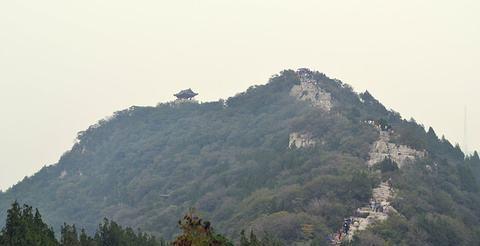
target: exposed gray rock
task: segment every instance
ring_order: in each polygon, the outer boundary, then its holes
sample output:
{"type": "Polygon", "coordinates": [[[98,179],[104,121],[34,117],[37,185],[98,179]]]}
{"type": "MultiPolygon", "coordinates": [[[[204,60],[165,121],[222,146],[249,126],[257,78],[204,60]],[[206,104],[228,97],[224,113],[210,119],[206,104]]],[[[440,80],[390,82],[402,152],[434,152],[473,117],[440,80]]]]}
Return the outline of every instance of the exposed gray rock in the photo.
{"type": "Polygon", "coordinates": [[[332,99],[331,94],[327,92],[320,88],[316,80],[312,79],[310,75],[311,74],[299,72],[300,84],[298,85],[294,85],[290,91],[290,95],[300,100],[308,102],[314,107],[318,108],[325,111],[330,111],[332,107],[332,99]]]}
{"type": "Polygon", "coordinates": [[[332,244],[336,245],[340,245],[344,241],[351,241],[354,235],[359,232],[365,230],[374,223],[380,222],[388,219],[390,213],[398,213],[396,209],[395,210],[391,204],[391,200],[394,196],[394,192],[392,188],[388,182],[382,182],[379,186],[373,189],[373,193],[370,204],[366,206],[358,208],[356,212],[357,216],[350,217],[352,224],[351,222],[349,233],[346,235],[335,234],[332,244]]]}
{"type": "Polygon", "coordinates": [[[67,175],[68,174],[66,170],[64,170],[60,173],[59,178],[60,179],[64,179],[67,175]]]}
{"type": "MultiPolygon", "coordinates": [[[[335,234],[332,244],[339,245],[344,241],[351,241],[354,235],[360,231],[367,229],[369,225],[386,220],[389,216],[390,213],[399,213],[391,204],[391,201],[394,196],[393,190],[389,182],[382,182],[378,187],[374,188],[370,204],[366,206],[358,208],[356,212],[357,215],[350,217],[352,221],[348,235],[335,234]]],[[[426,152],[413,149],[405,145],[399,145],[390,142],[391,131],[384,131],[372,121],[368,121],[367,123],[373,125],[378,129],[380,133],[379,138],[373,145],[369,154],[370,158],[367,162],[368,166],[372,166],[388,158],[396,162],[399,168],[401,168],[408,163],[413,161],[417,158],[423,158],[426,156],[426,152]]],[[[432,168],[428,165],[426,165],[427,170],[432,168]]]]}
{"type": "Polygon", "coordinates": [[[316,143],[316,139],[315,141],[310,133],[303,133],[293,132],[295,133],[291,133],[289,137],[289,147],[292,148],[300,148],[313,147],[316,143]]]}
{"type": "MultiPolygon", "coordinates": [[[[366,230],[371,224],[383,221],[388,219],[390,213],[399,213],[391,204],[391,201],[394,197],[394,192],[389,182],[382,182],[379,186],[373,189],[371,201],[369,205],[357,209],[355,216],[350,217],[352,222],[348,234],[344,235],[337,233],[333,235],[332,245],[341,245],[343,241],[351,241],[354,235],[360,231],[366,230]]],[[[401,168],[408,163],[413,161],[417,158],[422,158],[426,156],[426,152],[413,149],[405,145],[399,145],[390,142],[391,131],[382,131],[379,126],[375,126],[380,132],[379,138],[373,145],[369,154],[370,158],[367,162],[368,166],[372,166],[382,161],[386,158],[389,158],[397,163],[398,167],[401,168]]],[[[368,124],[375,125],[371,120],[368,124]]]]}
{"type": "Polygon", "coordinates": [[[374,143],[369,154],[370,158],[367,163],[370,167],[388,158],[397,163],[398,167],[401,168],[405,165],[412,162],[417,158],[424,158],[427,154],[423,151],[419,151],[411,148],[405,145],[399,145],[394,143],[390,143],[390,132],[380,130],[380,136],[378,140],[374,143]]]}

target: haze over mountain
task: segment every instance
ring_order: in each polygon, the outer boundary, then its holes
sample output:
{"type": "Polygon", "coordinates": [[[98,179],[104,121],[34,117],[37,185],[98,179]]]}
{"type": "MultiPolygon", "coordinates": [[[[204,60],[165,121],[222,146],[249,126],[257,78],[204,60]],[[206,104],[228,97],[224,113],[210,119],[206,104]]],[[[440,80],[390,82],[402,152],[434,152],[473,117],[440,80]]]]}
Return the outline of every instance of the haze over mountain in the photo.
{"type": "Polygon", "coordinates": [[[228,97],[253,85],[266,82],[271,74],[286,68],[310,67],[349,82],[357,92],[368,90],[389,108],[394,108],[406,118],[413,117],[428,126],[434,126],[438,134],[447,136],[451,142],[463,144],[463,107],[469,106],[469,149],[480,149],[480,130],[473,127],[480,124],[478,64],[480,57],[480,1],[472,0],[441,1],[435,0],[406,0],[400,1],[356,0],[334,1],[308,0],[285,1],[271,0],[188,0],[170,1],[166,0],[146,1],[91,0],[75,1],[46,0],[40,1],[22,1],[0,1],[0,104],[6,106],[1,109],[0,168],[9,172],[0,172],[0,189],[4,190],[47,165],[58,162],[58,157],[67,149],[71,148],[77,132],[87,128],[92,122],[132,105],[150,106],[172,99],[172,94],[184,88],[193,87],[200,93],[199,101],[210,101],[228,97]]]}
{"type": "Polygon", "coordinates": [[[387,109],[367,91],[360,94],[355,93],[349,85],[318,72],[302,69],[296,71],[286,70],[272,77],[266,85],[255,86],[226,100],[202,103],[188,100],[162,103],[154,107],[132,107],[115,113],[111,118],[101,121],[78,134],[78,142],[54,165],[46,167],[0,195],[0,218],[3,222],[6,209],[14,199],[32,205],[43,211],[46,221],[57,228],[66,221],[93,231],[104,216],[124,224],[158,236],[172,238],[176,231],[175,222],[191,207],[195,207],[205,217],[211,219],[217,230],[237,239],[241,230],[267,231],[289,244],[304,242],[323,245],[326,237],[338,231],[345,217],[355,220],[354,242],[388,242],[395,245],[471,245],[480,243],[480,211],[477,206],[480,202],[480,160],[477,153],[466,157],[461,149],[435,133],[433,128],[426,128],[413,120],[405,120],[397,112],[387,109]],[[369,209],[372,199],[379,203],[369,209]]]}

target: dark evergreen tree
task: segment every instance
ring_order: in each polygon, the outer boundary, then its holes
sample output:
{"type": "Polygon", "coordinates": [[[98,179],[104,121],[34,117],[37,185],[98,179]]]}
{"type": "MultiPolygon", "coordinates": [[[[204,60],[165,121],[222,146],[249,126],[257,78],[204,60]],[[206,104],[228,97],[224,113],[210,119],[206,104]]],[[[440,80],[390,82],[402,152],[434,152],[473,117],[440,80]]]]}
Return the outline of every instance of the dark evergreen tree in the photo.
{"type": "Polygon", "coordinates": [[[140,232],[136,233],[130,228],[125,229],[116,223],[105,219],[103,223],[99,226],[94,238],[89,237],[83,229],[79,235],[75,225],[64,224],[61,228],[60,243],[56,240],[53,229],[49,228],[43,221],[41,215],[37,209],[33,212],[33,207],[26,205],[22,207],[15,201],[7,213],[7,220],[5,226],[0,232],[0,246],[165,246],[164,240],[157,241],[155,237],[140,232]]]}
{"type": "Polygon", "coordinates": [[[84,229],[82,229],[79,238],[80,246],[97,246],[96,242],[92,238],[87,235],[84,229]]]}
{"type": "Polygon", "coordinates": [[[432,127],[429,127],[427,134],[431,139],[439,140],[438,139],[438,137],[436,133],[432,127]]]}
{"type": "Polygon", "coordinates": [[[242,231],[241,234],[240,242],[240,246],[260,246],[262,245],[260,241],[257,238],[252,229],[250,232],[249,238],[245,235],[245,231],[242,231]]]}
{"type": "Polygon", "coordinates": [[[383,161],[375,165],[375,168],[379,169],[382,173],[387,173],[396,171],[399,169],[397,163],[396,163],[389,158],[385,158],[383,161]]]}
{"type": "Polygon", "coordinates": [[[80,244],[80,242],[78,238],[78,234],[75,225],[69,226],[71,225],[64,224],[61,228],[61,233],[60,244],[63,246],[79,246],[80,244]]]}
{"type": "Polygon", "coordinates": [[[31,206],[25,205],[21,208],[18,202],[14,202],[11,207],[7,212],[7,220],[5,225],[0,234],[0,245],[5,246],[56,246],[58,243],[55,238],[53,230],[46,225],[42,220],[40,213],[36,210],[34,215],[31,206]]]}
{"type": "MultiPolygon", "coordinates": [[[[160,246],[164,244],[163,240],[157,241],[155,237],[140,232],[136,233],[130,228],[127,227],[126,229],[116,223],[105,218],[102,224],[100,224],[98,229],[95,235],[93,240],[97,245],[102,246],[108,246],[112,245],[119,246],[160,246]]],[[[89,242],[88,238],[85,242],[89,242]]]]}
{"type": "Polygon", "coordinates": [[[480,165],[480,159],[479,155],[477,151],[474,151],[473,155],[472,155],[471,159],[475,166],[476,165],[480,165]]]}

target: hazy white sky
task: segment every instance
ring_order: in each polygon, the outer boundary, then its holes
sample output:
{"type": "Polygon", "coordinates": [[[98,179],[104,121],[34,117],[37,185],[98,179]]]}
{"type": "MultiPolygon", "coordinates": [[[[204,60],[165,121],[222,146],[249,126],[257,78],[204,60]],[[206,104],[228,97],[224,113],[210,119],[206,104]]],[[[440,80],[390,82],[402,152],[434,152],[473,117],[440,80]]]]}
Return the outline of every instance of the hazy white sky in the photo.
{"type": "Polygon", "coordinates": [[[478,73],[480,69],[480,0],[411,0],[395,1],[375,0],[324,1],[302,0],[177,0],[173,1],[155,0],[146,1],[96,0],[71,1],[67,0],[20,1],[0,1],[0,131],[0,189],[5,189],[45,165],[55,163],[63,152],[70,148],[78,132],[115,111],[134,105],[152,105],[173,99],[172,94],[181,89],[191,87],[200,93],[199,100],[206,101],[229,97],[253,84],[265,83],[270,76],[286,68],[309,67],[350,84],[359,92],[367,89],[387,106],[401,112],[405,118],[413,117],[427,126],[433,126],[439,134],[444,134],[453,142],[463,142],[463,109],[466,104],[469,110],[469,149],[480,149],[480,89],[478,73]]]}

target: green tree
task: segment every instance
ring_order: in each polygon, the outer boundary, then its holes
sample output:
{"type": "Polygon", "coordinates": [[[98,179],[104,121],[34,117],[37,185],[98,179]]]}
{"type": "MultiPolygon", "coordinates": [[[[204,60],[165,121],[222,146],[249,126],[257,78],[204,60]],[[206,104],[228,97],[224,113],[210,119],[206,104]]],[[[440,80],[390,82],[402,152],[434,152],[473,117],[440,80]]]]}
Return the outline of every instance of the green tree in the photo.
{"type": "Polygon", "coordinates": [[[82,229],[80,233],[79,240],[80,246],[95,246],[97,245],[93,238],[89,237],[86,233],[84,229],[82,229]]]}
{"type": "Polygon", "coordinates": [[[393,172],[398,170],[398,165],[393,160],[389,158],[385,158],[382,162],[378,163],[375,167],[381,171],[382,173],[386,173],[393,172]]]}
{"type": "Polygon", "coordinates": [[[78,234],[75,225],[69,226],[71,225],[64,224],[61,228],[61,233],[60,244],[63,246],[79,246],[80,244],[80,242],[78,238],[78,234]]]}
{"type": "Polygon", "coordinates": [[[257,238],[252,229],[250,232],[249,238],[246,237],[245,232],[244,230],[241,231],[240,246],[260,246],[261,244],[261,243],[257,238]]]}
{"type": "MultiPolygon", "coordinates": [[[[116,223],[105,218],[102,224],[100,224],[98,229],[94,236],[94,240],[96,245],[103,246],[109,246],[113,245],[118,246],[159,246],[163,245],[163,241],[158,242],[155,237],[140,232],[136,233],[132,229],[128,227],[125,229],[121,226],[116,223]]],[[[90,246],[88,238],[85,242],[90,246]]]]}
{"type": "Polygon", "coordinates": [[[233,246],[233,244],[226,238],[220,234],[216,234],[211,226],[210,222],[204,221],[194,214],[193,210],[191,210],[178,223],[181,230],[182,230],[182,234],[175,239],[172,244],[174,246],[233,246]]]}
{"type": "Polygon", "coordinates": [[[274,236],[268,233],[264,233],[264,235],[259,240],[258,238],[253,231],[251,229],[249,237],[246,236],[244,231],[242,229],[240,240],[240,246],[283,246],[284,244],[283,242],[274,236]]]}
{"type": "Polygon", "coordinates": [[[5,246],[56,246],[58,243],[55,238],[53,230],[46,225],[42,220],[42,217],[37,209],[34,214],[31,206],[25,205],[22,207],[15,201],[7,212],[7,218],[5,226],[0,233],[0,245],[5,246]]]}

